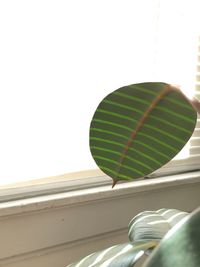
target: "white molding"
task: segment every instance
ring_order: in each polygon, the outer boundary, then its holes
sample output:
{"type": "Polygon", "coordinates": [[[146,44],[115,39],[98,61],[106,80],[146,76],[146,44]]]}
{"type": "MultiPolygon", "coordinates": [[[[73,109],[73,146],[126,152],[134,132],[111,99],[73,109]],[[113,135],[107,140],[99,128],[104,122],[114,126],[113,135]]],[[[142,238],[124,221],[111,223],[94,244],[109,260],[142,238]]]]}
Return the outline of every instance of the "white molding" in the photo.
{"type": "Polygon", "coordinates": [[[1,238],[0,251],[0,266],[16,267],[23,266],[53,267],[47,258],[53,259],[58,261],[57,266],[65,267],[60,263],[66,261],[66,264],[85,255],[90,252],[104,248],[122,240],[128,239],[125,232],[130,219],[138,213],[144,210],[153,210],[161,208],[177,208],[187,211],[191,211],[199,206],[200,178],[200,172],[192,172],[188,173],[153,179],[148,179],[140,181],[120,184],[113,189],[109,186],[105,186],[51,195],[1,203],[0,206],[0,234],[1,238]],[[26,264],[29,258],[35,264],[26,264]],[[41,261],[45,259],[48,264],[41,261]]]}
{"type": "MultiPolygon", "coordinates": [[[[55,246],[33,251],[26,253],[13,256],[0,260],[0,266],[4,266],[6,265],[16,263],[14,264],[20,263],[26,261],[30,261],[30,259],[41,257],[39,258],[48,256],[50,254],[56,254],[57,252],[64,251],[68,258],[72,257],[70,259],[72,262],[75,255],[71,255],[67,252],[70,250],[76,250],[85,245],[85,244],[94,243],[98,243],[102,245],[102,241],[107,240],[111,240],[114,238],[115,242],[121,242],[119,243],[127,242],[126,235],[127,237],[127,229],[125,228],[126,229],[122,229],[115,231],[111,231],[107,233],[102,234],[88,238],[86,238],[72,242],[66,242],[66,243],[55,246]]],[[[113,245],[112,241],[110,243],[111,247],[113,245]]],[[[67,263],[67,259],[66,257],[66,261],[67,263]]],[[[84,253],[83,256],[85,255],[84,253]]],[[[65,265],[67,264],[66,262],[65,265]]]]}

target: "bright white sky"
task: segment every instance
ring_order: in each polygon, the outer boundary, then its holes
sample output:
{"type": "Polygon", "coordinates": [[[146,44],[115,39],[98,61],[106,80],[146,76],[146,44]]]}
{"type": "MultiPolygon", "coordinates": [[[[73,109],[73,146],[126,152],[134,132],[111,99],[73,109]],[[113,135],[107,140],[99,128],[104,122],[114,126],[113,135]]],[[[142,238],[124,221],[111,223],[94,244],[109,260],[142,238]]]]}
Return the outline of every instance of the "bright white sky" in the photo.
{"type": "Polygon", "coordinates": [[[102,98],[115,89],[128,84],[147,81],[163,81],[183,85],[191,95],[194,83],[197,46],[197,27],[195,10],[197,10],[196,1],[120,0],[80,0],[58,1],[43,0],[25,1],[0,1],[0,184],[23,180],[52,176],[86,169],[97,168],[89,152],[89,129],[90,121],[95,110],[102,98]]]}

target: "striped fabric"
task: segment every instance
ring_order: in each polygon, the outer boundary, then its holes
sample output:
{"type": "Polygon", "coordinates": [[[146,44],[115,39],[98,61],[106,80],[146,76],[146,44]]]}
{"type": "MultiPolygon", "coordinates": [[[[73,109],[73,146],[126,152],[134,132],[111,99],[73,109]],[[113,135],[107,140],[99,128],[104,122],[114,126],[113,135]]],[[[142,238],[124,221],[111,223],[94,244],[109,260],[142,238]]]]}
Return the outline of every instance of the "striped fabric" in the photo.
{"type": "Polygon", "coordinates": [[[145,211],[139,214],[133,218],[129,224],[129,230],[128,234],[130,242],[135,242],[141,240],[158,240],[162,239],[167,232],[183,218],[188,215],[188,213],[175,209],[164,209],[164,208],[157,211],[145,211]]]}
{"type": "Polygon", "coordinates": [[[132,267],[144,254],[144,253],[148,254],[158,243],[161,238],[176,224],[189,213],[174,209],[161,209],[157,211],[145,211],[139,214],[132,219],[129,225],[129,240],[132,242],[113,246],[102,251],[91,254],[85,257],[81,260],[75,263],[70,264],[66,267],[132,267]]]}
{"type": "Polygon", "coordinates": [[[66,267],[114,267],[118,266],[123,267],[132,267],[142,256],[145,252],[147,250],[150,248],[154,247],[158,244],[155,242],[138,242],[134,244],[127,243],[114,246],[99,252],[94,253],[87,256],[80,261],[76,263],[72,263],[66,267]]]}

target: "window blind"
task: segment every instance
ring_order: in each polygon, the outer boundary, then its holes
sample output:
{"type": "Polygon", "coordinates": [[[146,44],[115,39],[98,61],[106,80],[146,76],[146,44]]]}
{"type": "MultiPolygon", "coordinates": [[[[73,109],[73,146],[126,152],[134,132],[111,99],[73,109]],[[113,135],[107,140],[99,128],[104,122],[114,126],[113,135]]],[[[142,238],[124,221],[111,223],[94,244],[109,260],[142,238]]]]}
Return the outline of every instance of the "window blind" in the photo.
{"type": "MultiPolygon", "coordinates": [[[[190,141],[190,156],[197,160],[197,162],[200,162],[200,115],[198,115],[197,122],[195,129],[190,141]]],[[[196,74],[195,91],[195,96],[199,101],[200,99],[200,38],[199,36],[198,49],[197,63],[196,74]]]]}
{"type": "MultiPolygon", "coordinates": [[[[151,177],[155,177],[163,175],[167,175],[184,172],[198,170],[200,169],[200,116],[198,113],[197,117],[197,121],[194,132],[193,133],[190,139],[186,145],[183,149],[186,153],[182,153],[182,151],[171,161],[160,169],[158,170],[154,173],[149,176],[151,177]],[[187,154],[187,156],[182,156],[182,154],[187,154]]],[[[197,54],[196,75],[194,72],[194,88],[192,89],[194,92],[194,97],[198,99],[200,102],[200,38],[199,36],[197,47],[197,54]]]]}

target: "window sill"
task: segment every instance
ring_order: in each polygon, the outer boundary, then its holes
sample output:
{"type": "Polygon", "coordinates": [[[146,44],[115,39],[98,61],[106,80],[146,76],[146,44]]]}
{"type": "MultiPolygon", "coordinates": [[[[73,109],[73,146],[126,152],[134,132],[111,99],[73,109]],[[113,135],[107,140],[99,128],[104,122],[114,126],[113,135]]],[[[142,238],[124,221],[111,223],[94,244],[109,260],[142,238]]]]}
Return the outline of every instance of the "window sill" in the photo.
{"type": "MultiPolygon", "coordinates": [[[[15,200],[32,198],[42,196],[47,196],[48,199],[50,195],[54,195],[58,196],[58,194],[62,193],[67,196],[71,196],[72,191],[76,192],[72,196],[76,195],[78,193],[84,194],[85,191],[86,194],[97,193],[107,188],[113,193],[115,191],[111,190],[112,180],[106,176],[101,170],[97,169],[95,170],[91,170],[78,172],[55,176],[56,177],[43,178],[25,182],[21,182],[14,184],[0,186],[0,202],[13,201],[15,200]],[[77,192],[77,188],[79,189],[77,192]],[[86,190],[91,189],[88,191],[86,190]]],[[[192,172],[199,170],[199,166],[200,156],[192,156],[189,158],[179,160],[171,161],[167,164],[148,177],[151,178],[156,178],[163,177],[161,182],[165,182],[165,176],[170,175],[174,181],[174,175],[179,173],[192,172]]],[[[130,188],[135,188],[147,186],[152,183],[150,182],[148,184],[147,180],[140,182],[136,181],[132,182],[133,183],[129,182],[129,185],[120,187],[119,183],[115,189],[124,190],[130,188]]],[[[179,177],[185,177],[184,175],[179,177]]],[[[160,183],[158,179],[157,183],[160,183]]],[[[152,182],[153,184],[157,182],[152,182]]]]}
{"type": "MultiPolygon", "coordinates": [[[[59,208],[75,205],[83,205],[86,203],[96,201],[103,201],[117,198],[130,197],[136,194],[141,193],[150,192],[156,190],[164,190],[168,188],[175,187],[184,187],[190,184],[200,184],[200,171],[195,171],[186,173],[156,178],[130,182],[126,183],[117,184],[113,190],[111,187],[111,181],[109,185],[84,189],[61,193],[28,198],[0,203],[0,217],[5,216],[35,211],[48,210],[48,209],[59,208]]],[[[105,176],[104,179],[109,179],[109,178],[105,176]]]]}

